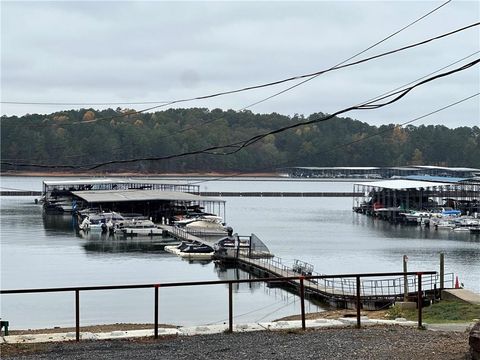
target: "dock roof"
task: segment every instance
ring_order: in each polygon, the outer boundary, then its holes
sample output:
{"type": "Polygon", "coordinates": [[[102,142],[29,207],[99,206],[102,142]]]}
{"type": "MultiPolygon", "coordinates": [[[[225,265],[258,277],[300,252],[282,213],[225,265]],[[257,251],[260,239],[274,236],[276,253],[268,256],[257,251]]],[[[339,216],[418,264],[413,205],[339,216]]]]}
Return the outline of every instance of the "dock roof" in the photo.
{"type": "Polygon", "coordinates": [[[411,180],[429,181],[436,182],[441,182],[456,183],[468,180],[469,178],[450,177],[442,176],[419,175],[408,175],[410,176],[405,176],[404,179],[411,180]]]}
{"type": "Polygon", "coordinates": [[[121,202],[144,201],[164,200],[171,201],[206,201],[213,202],[222,203],[226,202],[217,198],[208,197],[182,192],[173,191],[153,190],[92,190],[88,191],[73,191],[72,194],[90,203],[109,202],[121,202]]]}
{"type": "Polygon", "coordinates": [[[426,188],[442,186],[451,186],[455,184],[451,182],[441,182],[425,181],[402,179],[396,179],[394,180],[389,180],[370,182],[364,182],[354,184],[356,185],[362,185],[372,187],[382,188],[395,190],[399,190],[421,188],[426,188]]]}
{"type": "Polygon", "coordinates": [[[84,185],[107,184],[170,184],[190,185],[184,182],[179,182],[178,180],[164,179],[138,178],[98,178],[89,178],[87,179],[81,179],[59,180],[46,180],[42,182],[47,186],[76,185],[84,185]]]}

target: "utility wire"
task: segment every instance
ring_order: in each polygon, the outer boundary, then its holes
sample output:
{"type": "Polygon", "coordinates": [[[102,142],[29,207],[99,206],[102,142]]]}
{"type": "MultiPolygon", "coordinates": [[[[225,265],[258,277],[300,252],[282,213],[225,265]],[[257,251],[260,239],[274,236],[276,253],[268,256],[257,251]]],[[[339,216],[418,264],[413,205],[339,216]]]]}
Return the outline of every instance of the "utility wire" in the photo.
{"type": "MultiPolygon", "coordinates": [[[[378,98],[383,96],[394,92],[405,87],[428,77],[448,68],[461,62],[479,53],[480,53],[480,50],[478,50],[464,57],[438,69],[423,76],[394,89],[388,91],[377,96],[364,101],[365,102],[371,101],[378,98]]],[[[158,137],[157,139],[160,140],[177,134],[183,132],[199,127],[194,125],[180,130],[172,134],[167,135],[158,137]]],[[[65,159],[71,159],[85,157],[85,154],[74,155],[64,156],[65,159]]],[[[203,122],[202,126],[220,119],[224,119],[223,115],[221,118],[217,118],[203,122]]],[[[28,161],[28,159],[11,159],[3,158],[3,160],[16,161],[28,161]]],[[[123,149],[123,147],[111,148],[110,151],[115,151],[123,149]]],[[[66,146],[59,146],[58,149],[62,149],[66,146]]]]}
{"type": "MultiPolygon", "coordinates": [[[[480,92],[469,96],[450,104],[410,120],[396,125],[387,129],[378,131],[366,137],[349,142],[338,145],[322,152],[319,154],[324,155],[340,149],[349,147],[352,145],[363,142],[371,138],[390,132],[392,132],[395,128],[404,126],[412,123],[435,114],[469,100],[480,95],[480,92]]],[[[249,174],[249,172],[238,172],[234,174],[223,176],[213,178],[199,181],[190,182],[189,184],[194,185],[201,184],[207,182],[216,181],[239,176],[249,174]]],[[[290,161],[278,164],[274,167],[269,166],[268,168],[254,169],[256,171],[266,171],[278,169],[279,165],[285,166],[293,160],[288,160],[290,161]]]]}
{"type": "MultiPolygon", "coordinates": [[[[355,58],[377,46],[391,38],[422,20],[441,8],[451,2],[451,0],[447,0],[447,1],[410,23],[382,39],[371,45],[361,51],[338,63],[330,68],[331,69],[344,64],[349,61],[355,58]]],[[[320,73],[312,76],[279,92],[273,94],[267,97],[243,107],[239,111],[243,111],[273,98],[289,91],[295,88],[320,76],[320,73]]],[[[220,119],[211,119],[200,124],[187,127],[169,135],[172,136],[193,129],[198,128],[207,124],[215,122],[220,119]]],[[[442,69],[437,71],[441,71],[442,69]]]]}
{"type": "MultiPolygon", "coordinates": [[[[283,127],[254,136],[247,140],[245,140],[241,146],[228,154],[235,153],[246,147],[251,145],[268,136],[272,135],[305,125],[326,121],[340,114],[354,110],[366,110],[377,109],[393,103],[399,100],[405,96],[415,88],[429,82],[467,69],[478,64],[480,59],[477,59],[461,67],[426,79],[416,84],[401,90],[388,94],[384,96],[378,97],[373,100],[365,102],[359,105],[355,105],[345,109],[336,112],[323,118],[319,118],[298,123],[283,127]],[[390,100],[387,99],[397,94],[397,96],[390,100]],[[374,103],[383,100],[388,100],[382,103],[374,103]]],[[[226,155],[224,153],[220,155],[226,155]]]]}
{"type": "MultiPolygon", "coordinates": [[[[441,8],[451,2],[451,0],[448,0],[439,6],[430,11],[419,18],[408,24],[384,38],[363,50],[331,67],[331,69],[340,66],[353,59],[384,42],[417,23],[418,22],[427,17],[441,8]]],[[[246,106],[239,111],[245,110],[249,108],[264,102],[282,94],[287,92],[316,78],[321,74],[315,74],[315,75],[285,89],[271,95],[263,99],[246,106]]]]}
{"type": "Polygon", "coordinates": [[[192,155],[206,154],[223,155],[223,156],[233,154],[259,141],[267,136],[279,133],[295,128],[315,123],[327,121],[338,115],[354,110],[367,110],[380,108],[396,102],[405,96],[414,89],[422,85],[467,69],[476,65],[480,62],[480,58],[453,70],[433,76],[404,89],[362,104],[349,107],[322,118],[318,118],[298,123],[283,127],[257,135],[246,140],[238,141],[230,144],[213,146],[199,150],[195,150],[166,156],[138,158],[123,160],[116,160],[88,165],[53,165],[31,164],[14,164],[2,161],[2,164],[7,165],[28,166],[46,168],[61,168],[78,169],[83,168],[87,170],[93,170],[107,165],[123,163],[130,163],[142,161],[154,161],[172,159],[192,155]],[[216,153],[219,150],[228,150],[228,152],[216,153]],[[394,98],[389,100],[392,96],[396,96],[394,98]],[[375,102],[386,100],[380,103],[375,102]]]}
{"type": "Polygon", "coordinates": [[[78,122],[63,124],[63,126],[69,125],[90,123],[105,120],[111,120],[128,116],[132,116],[138,114],[155,109],[168,106],[175,104],[197,100],[202,100],[242,92],[267,87],[276,85],[292,81],[321,75],[332,71],[341,69],[364,63],[372,60],[426,44],[430,42],[444,38],[480,25],[480,21],[457,29],[416,43],[379,54],[366,58],[360,60],[318,71],[313,73],[295,76],[284,79],[258,85],[246,87],[239,89],[221,92],[207,95],[172,101],[168,103],[147,108],[140,110],[122,114],[101,118],[78,122]]]}
{"type": "Polygon", "coordinates": [[[36,105],[59,106],[99,106],[122,105],[137,105],[160,104],[165,104],[171,102],[171,101],[154,101],[132,102],[108,102],[104,103],[98,102],[75,102],[71,103],[67,102],[33,102],[11,101],[0,101],[1,104],[20,105],[36,105]]]}
{"type": "MultiPolygon", "coordinates": [[[[117,102],[101,103],[97,102],[89,103],[79,103],[57,102],[32,102],[10,101],[0,101],[2,104],[25,105],[71,105],[75,106],[78,105],[82,106],[89,105],[135,105],[158,104],[169,104],[173,101],[156,101],[134,102],[117,102]]],[[[410,27],[437,11],[452,1],[453,0],[447,0],[447,1],[433,9],[427,13],[408,24],[384,38],[370,46],[348,58],[338,63],[329,69],[331,69],[341,65],[353,59],[384,42],[410,27]]],[[[284,93],[305,83],[312,80],[321,74],[317,74],[301,82],[279,92],[257,102],[247,106],[243,107],[240,111],[244,110],[284,93]]]]}

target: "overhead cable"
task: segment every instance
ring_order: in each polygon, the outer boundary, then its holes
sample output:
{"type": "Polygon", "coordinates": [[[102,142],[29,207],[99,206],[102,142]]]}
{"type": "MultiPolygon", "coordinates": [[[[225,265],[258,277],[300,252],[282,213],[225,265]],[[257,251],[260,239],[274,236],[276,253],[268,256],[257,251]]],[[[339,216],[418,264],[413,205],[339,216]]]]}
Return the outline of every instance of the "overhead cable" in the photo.
{"type": "Polygon", "coordinates": [[[54,165],[32,164],[16,164],[2,161],[1,163],[5,165],[27,166],[45,168],[59,168],[80,169],[93,170],[107,165],[125,163],[132,163],[142,161],[152,161],[165,160],[194,155],[204,154],[225,155],[231,155],[259,141],[267,136],[280,133],[291,129],[329,120],[341,114],[354,110],[366,110],[377,109],[393,103],[401,99],[414,89],[427,83],[453,74],[467,69],[476,65],[480,62],[480,58],[453,70],[439,74],[424,80],[406,88],[364,103],[360,105],[355,105],[338,111],[325,117],[310,120],[286,126],[257,135],[245,140],[235,142],[224,145],[219,145],[213,146],[199,150],[194,150],[186,152],[164,156],[149,157],[120,160],[114,160],[95,164],[73,165],[54,165]],[[225,151],[218,154],[219,150],[225,151]]]}
{"type": "Polygon", "coordinates": [[[112,120],[118,118],[122,118],[127,116],[131,116],[159,108],[169,106],[174,104],[197,100],[203,100],[236,93],[272,86],[292,81],[321,75],[333,71],[353,66],[396,53],[423,45],[433,41],[441,39],[480,25],[480,21],[458,29],[415,43],[399,48],[356,61],[322,70],[312,73],[290,77],[285,79],[248,87],[201,96],[190,98],[172,101],[168,103],[147,108],[140,110],[107,117],[78,122],[74,122],[63,124],[64,126],[78,124],[83,124],[106,120],[112,120]]]}
{"type": "MultiPolygon", "coordinates": [[[[80,102],[73,103],[63,102],[33,102],[11,101],[0,101],[0,103],[18,105],[70,105],[75,106],[98,105],[135,105],[158,104],[168,104],[173,102],[171,101],[155,101],[133,102],[110,102],[106,103],[94,102],[90,103],[80,102]]],[[[408,24],[384,38],[363,50],[333,66],[332,68],[343,64],[355,58],[389,39],[437,11],[452,1],[453,0],[447,0],[447,1],[438,6],[427,13],[408,24]]],[[[293,86],[260,101],[242,108],[240,111],[251,107],[292,89],[319,76],[319,73],[293,86]]]]}

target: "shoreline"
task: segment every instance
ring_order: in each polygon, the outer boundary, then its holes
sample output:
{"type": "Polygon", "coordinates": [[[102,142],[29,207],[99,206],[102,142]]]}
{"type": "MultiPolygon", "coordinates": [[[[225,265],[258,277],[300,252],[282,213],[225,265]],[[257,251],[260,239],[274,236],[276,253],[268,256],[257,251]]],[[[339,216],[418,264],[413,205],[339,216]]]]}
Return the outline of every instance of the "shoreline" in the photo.
{"type": "MultiPolygon", "coordinates": [[[[148,330],[153,329],[154,325],[153,323],[116,323],[112,324],[86,325],[80,327],[82,332],[99,332],[137,330],[148,330]]],[[[338,319],[344,317],[356,317],[356,311],[343,309],[341,310],[328,310],[312,313],[306,313],[306,320],[329,319],[338,319]]],[[[56,326],[51,328],[23,329],[13,329],[9,331],[10,335],[41,334],[45,334],[62,332],[74,332],[76,327],[64,327],[56,326]]],[[[362,311],[360,316],[366,316],[371,319],[386,319],[387,310],[377,310],[375,311],[362,311]]],[[[272,320],[274,322],[301,320],[301,315],[296,314],[272,320]]],[[[159,324],[159,327],[168,328],[178,328],[181,326],[170,324],[159,324]]]]}
{"type": "Polygon", "coordinates": [[[267,173],[258,172],[246,173],[224,172],[200,172],[178,173],[149,173],[129,172],[107,173],[100,173],[80,172],[76,173],[55,171],[57,172],[43,172],[21,171],[10,171],[1,173],[1,176],[9,176],[42,177],[77,177],[81,176],[98,177],[124,177],[128,176],[135,177],[285,177],[275,172],[267,173]]]}

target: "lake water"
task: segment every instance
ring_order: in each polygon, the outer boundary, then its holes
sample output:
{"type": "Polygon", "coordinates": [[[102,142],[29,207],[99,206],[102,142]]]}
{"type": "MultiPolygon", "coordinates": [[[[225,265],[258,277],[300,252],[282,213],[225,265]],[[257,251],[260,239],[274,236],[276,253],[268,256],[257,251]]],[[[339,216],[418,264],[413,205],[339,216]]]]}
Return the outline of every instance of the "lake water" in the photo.
{"type": "MultiPolygon", "coordinates": [[[[352,212],[352,198],[235,198],[226,198],[226,221],[241,235],[255,234],[266,243],[270,250],[288,264],[298,258],[314,265],[316,271],[324,274],[402,271],[402,255],[408,255],[410,271],[439,270],[439,253],[445,253],[446,272],[454,272],[466,287],[480,294],[480,238],[474,235],[416,227],[395,226],[352,212]]],[[[212,263],[190,263],[158,249],[154,241],[84,239],[76,235],[71,226],[69,217],[44,218],[40,206],[34,204],[34,197],[2,197],[0,217],[1,253],[1,289],[8,289],[100,285],[156,283],[246,278],[247,274],[232,269],[225,271],[218,268],[212,263]]],[[[228,293],[226,285],[160,289],[160,322],[181,325],[195,325],[227,322],[228,316],[228,293]]],[[[48,294],[1,295],[1,318],[11,321],[11,329],[74,326],[74,295],[70,293],[52,293],[48,294]]],[[[81,325],[124,322],[153,322],[153,289],[86,292],[81,292],[81,325]]],[[[279,289],[268,288],[261,284],[243,284],[234,290],[234,322],[266,321],[301,312],[298,297],[279,289]]],[[[349,192],[353,190],[353,182],[334,182],[303,180],[267,180],[243,179],[200,182],[201,191],[332,191],[349,192]]],[[[41,190],[43,177],[1,177],[2,189],[41,190]]],[[[307,311],[320,311],[316,305],[308,303],[307,311]]]]}

